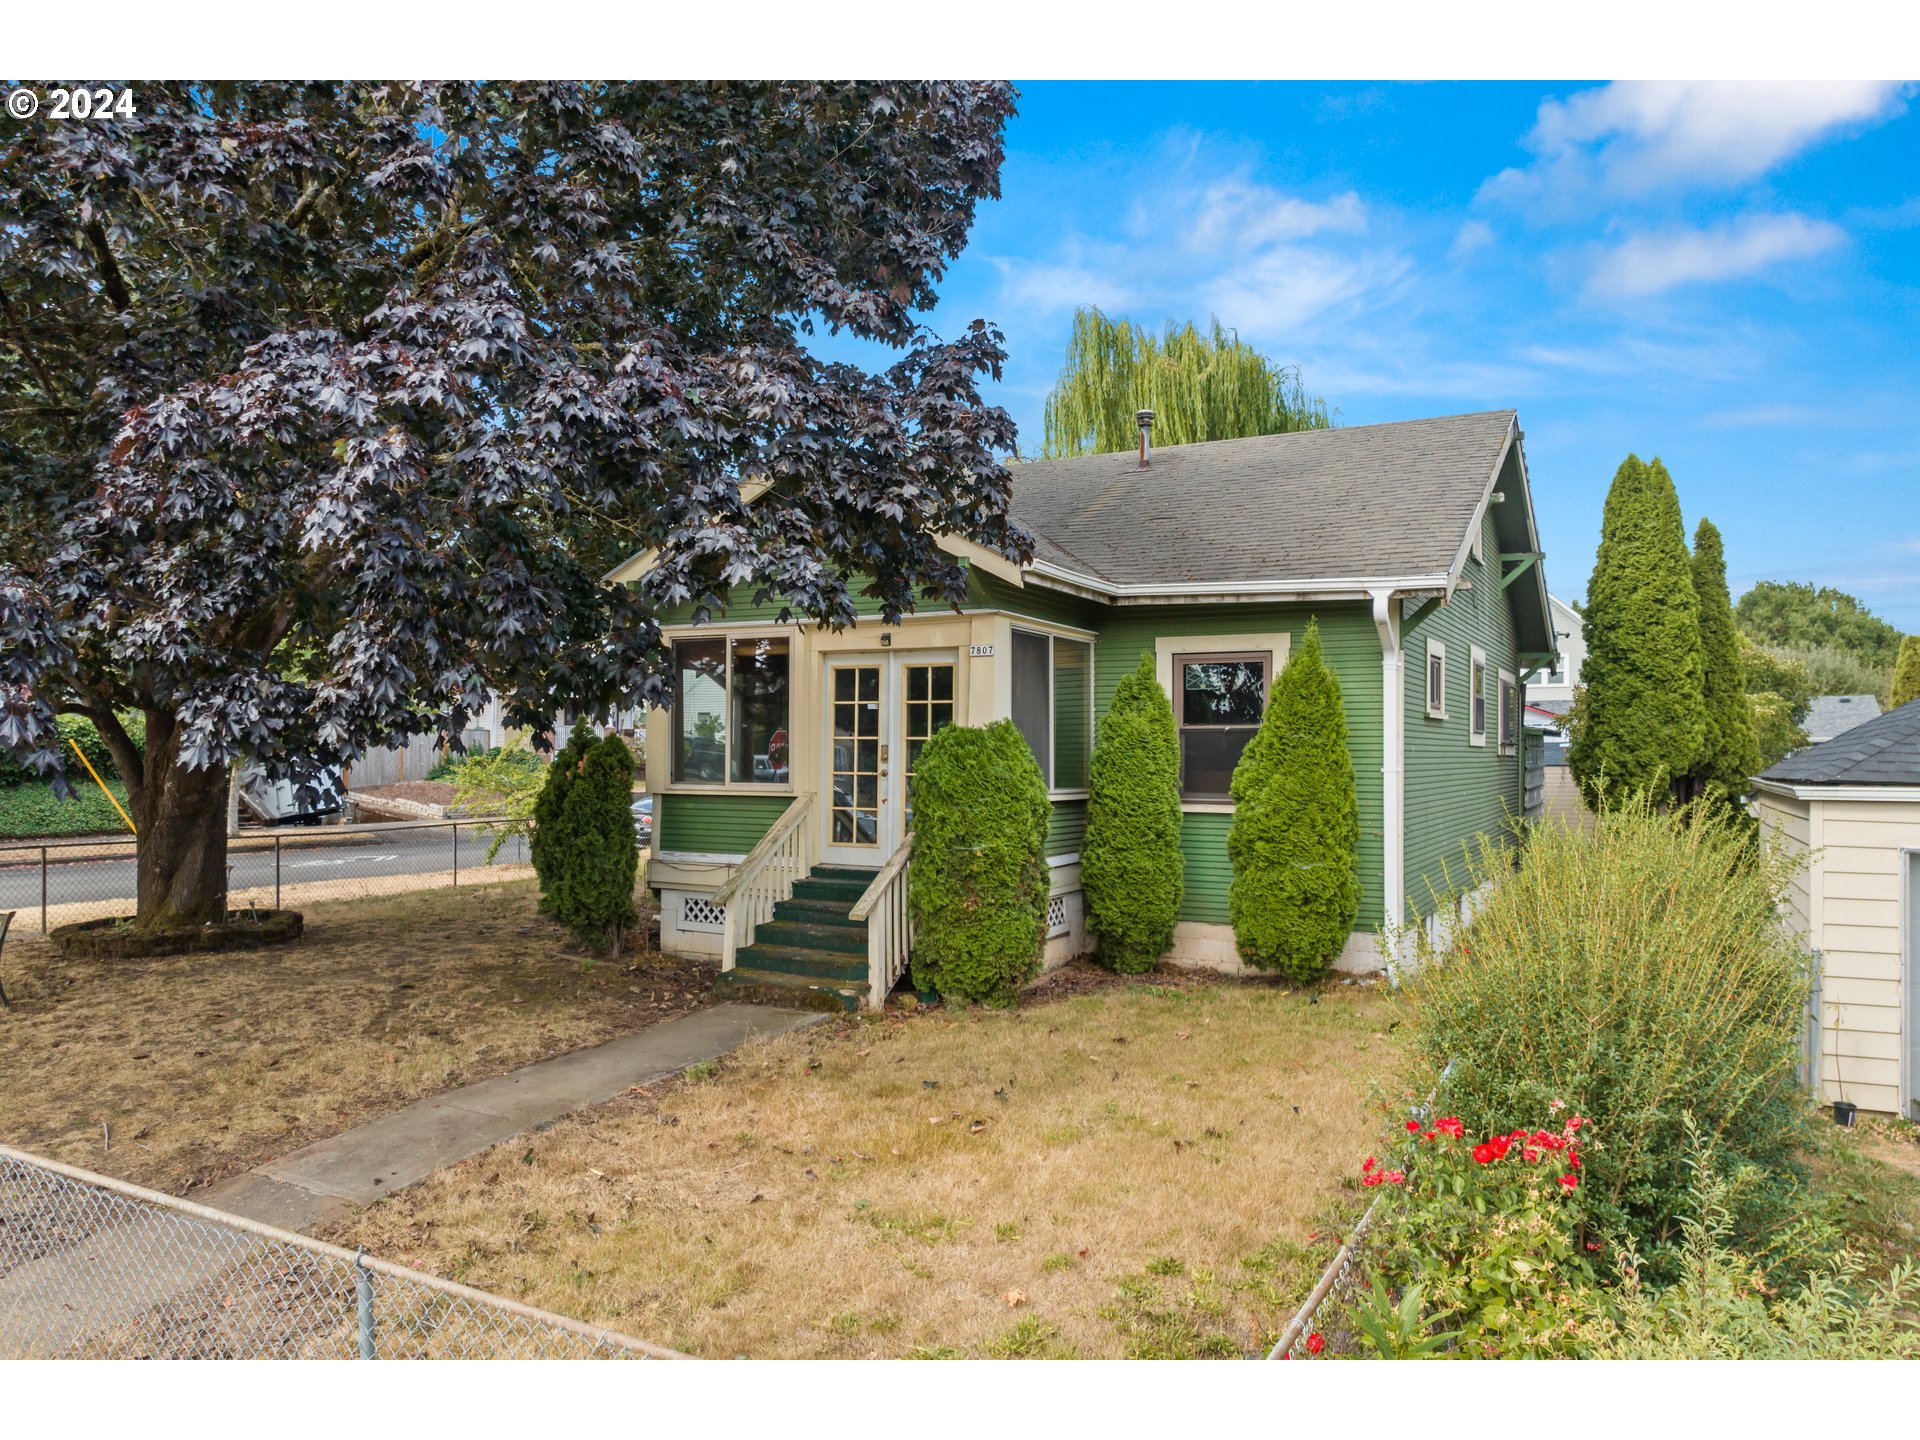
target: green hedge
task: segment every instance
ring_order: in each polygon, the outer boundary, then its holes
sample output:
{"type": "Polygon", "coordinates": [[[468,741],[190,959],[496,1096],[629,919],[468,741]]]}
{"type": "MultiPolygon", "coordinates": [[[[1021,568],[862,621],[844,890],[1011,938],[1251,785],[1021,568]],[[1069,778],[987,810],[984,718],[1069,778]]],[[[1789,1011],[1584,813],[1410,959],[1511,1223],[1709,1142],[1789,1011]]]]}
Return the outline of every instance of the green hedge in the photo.
{"type": "Polygon", "coordinates": [[[1081,878],[1089,928],[1096,938],[1100,962],[1121,974],[1149,971],[1170,945],[1184,886],[1178,737],[1171,705],[1156,677],[1154,653],[1147,651],[1134,672],[1122,678],[1100,726],[1092,759],[1086,832],[1081,851],[1081,878]]]}
{"type": "Polygon", "coordinates": [[[1030,747],[1011,721],[1000,720],[982,728],[950,726],[937,732],[922,751],[914,782],[914,845],[908,873],[909,902],[915,929],[912,971],[915,985],[959,1000],[1011,1005],[1021,985],[1040,971],[1049,881],[1044,851],[1050,808],[1045,783],[1030,747]]]}
{"type": "MultiPolygon", "coordinates": [[[[93,722],[81,716],[58,716],[57,723],[61,738],[59,747],[62,758],[77,786],[82,782],[91,785],[82,766],[76,760],[68,740],[74,740],[103,780],[113,783],[119,778],[119,771],[107,746],[93,722]]],[[[10,750],[0,747],[0,789],[41,783],[45,777],[32,770],[10,750]]],[[[119,715],[120,722],[136,746],[144,749],[145,732],[144,717],[136,712],[124,712],[119,715]]]]}
{"type": "Polygon", "coordinates": [[[1232,871],[1228,905],[1239,952],[1247,963],[1303,983],[1323,977],[1351,934],[1361,900],[1357,866],[1358,809],[1344,705],[1338,680],[1324,662],[1317,622],[1310,622],[1299,646],[1273,684],[1262,726],[1245,749],[1230,781],[1235,811],[1227,839],[1232,871]]]}
{"type": "MultiPolygon", "coordinates": [[[[31,782],[0,788],[0,838],[10,839],[102,834],[129,835],[125,822],[91,779],[82,774],[74,779],[74,796],[65,802],[55,797],[51,781],[31,782]]],[[[116,778],[107,780],[110,789],[124,807],[127,803],[125,788],[116,778]]]]}
{"type": "Polygon", "coordinates": [[[540,909],[550,914],[554,911],[553,890],[558,869],[558,858],[570,847],[565,831],[566,799],[588,752],[596,742],[596,737],[585,721],[576,724],[568,740],[554,756],[533,809],[529,853],[541,891],[540,909]]]}

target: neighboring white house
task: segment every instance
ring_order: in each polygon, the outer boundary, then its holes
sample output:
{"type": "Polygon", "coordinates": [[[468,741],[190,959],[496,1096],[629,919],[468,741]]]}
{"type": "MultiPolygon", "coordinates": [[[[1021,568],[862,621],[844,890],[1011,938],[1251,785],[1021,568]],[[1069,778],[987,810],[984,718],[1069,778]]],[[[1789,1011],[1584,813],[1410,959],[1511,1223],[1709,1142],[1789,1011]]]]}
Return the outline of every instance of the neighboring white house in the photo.
{"type": "Polygon", "coordinates": [[[1857,695],[1826,695],[1815,697],[1811,703],[1807,720],[1803,727],[1811,743],[1819,743],[1835,738],[1843,733],[1880,715],[1881,711],[1877,697],[1870,694],[1857,695]]]}
{"type": "Polygon", "coordinates": [[[1554,668],[1529,681],[1526,687],[1526,700],[1529,705],[1562,717],[1571,707],[1586,653],[1581,616],[1566,602],[1549,595],[1550,615],[1559,656],[1554,668]]]}
{"type": "Polygon", "coordinates": [[[1920,701],[1915,701],[1778,762],[1756,779],[1755,807],[1768,841],[1807,859],[1788,894],[1788,922],[1821,957],[1820,1053],[1822,1091],[1828,1100],[1847,1100],[1863,1108],[1920,1120],[1920,871],[1920,701]]]}

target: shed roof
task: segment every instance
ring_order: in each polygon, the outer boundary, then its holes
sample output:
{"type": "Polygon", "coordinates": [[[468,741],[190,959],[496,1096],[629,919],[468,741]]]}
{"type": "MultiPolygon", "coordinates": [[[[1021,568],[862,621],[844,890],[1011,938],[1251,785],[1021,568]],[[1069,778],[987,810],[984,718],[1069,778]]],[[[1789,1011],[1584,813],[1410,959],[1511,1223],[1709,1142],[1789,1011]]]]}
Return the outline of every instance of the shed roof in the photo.
{"type": "Polygon", "coordinates": [[[1920,786],[1920,699],[1846,730],[1836,737],[1797,752],[1764,771],[1760,780],[1805,785],[1920,786]]]}

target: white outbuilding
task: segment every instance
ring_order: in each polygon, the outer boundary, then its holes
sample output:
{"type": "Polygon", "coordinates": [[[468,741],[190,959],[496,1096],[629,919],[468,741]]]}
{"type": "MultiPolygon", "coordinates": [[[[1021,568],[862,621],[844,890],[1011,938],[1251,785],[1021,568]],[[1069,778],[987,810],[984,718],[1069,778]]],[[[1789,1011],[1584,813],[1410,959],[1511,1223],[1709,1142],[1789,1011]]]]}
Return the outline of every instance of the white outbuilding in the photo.
{"type": "Polygon", "coordinates": [[[1914,701],[1780,761],[1755,779],[1755,804],[1766,840],[1806,859],[1788,897],[1788,920],[1821,957],[1819,1047],[1824,1098],[1850,1101],[1862,1109],[1920,1119],[1920,906],[1920,701],[1914,701]]]}

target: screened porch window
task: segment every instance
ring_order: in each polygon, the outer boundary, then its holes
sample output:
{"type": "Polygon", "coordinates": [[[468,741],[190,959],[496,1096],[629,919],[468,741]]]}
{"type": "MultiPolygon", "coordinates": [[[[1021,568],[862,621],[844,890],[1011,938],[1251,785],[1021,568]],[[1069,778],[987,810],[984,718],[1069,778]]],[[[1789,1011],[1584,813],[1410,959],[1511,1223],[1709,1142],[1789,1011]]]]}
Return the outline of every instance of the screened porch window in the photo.
{"type": "Polygon", "coordinates": [[[1050,790],[1078,790],[1087,785],[1092,726],[1092,649],[1090,644],[1072,638],[1019,629],[1012,630],[1012,674],[1011,719],[1029,743],[1050,790]]]}
{"type": "Polygon", "coordinates": [[[1181,792],[1184,799],[1228,800],[1232,773],[1245,746],[1257,730],[1263,716],[1271,668],[1270,652],[1174,656],[1176,711],[1181,743],[1181,792]]]}
{"type": "Polygon", "coordinates": [[[673,713],[673,780],[688,783],[785,784],[789,779],[789,641],[782,637],[732,639],[715,638],[675,642],[673,713]]]}

